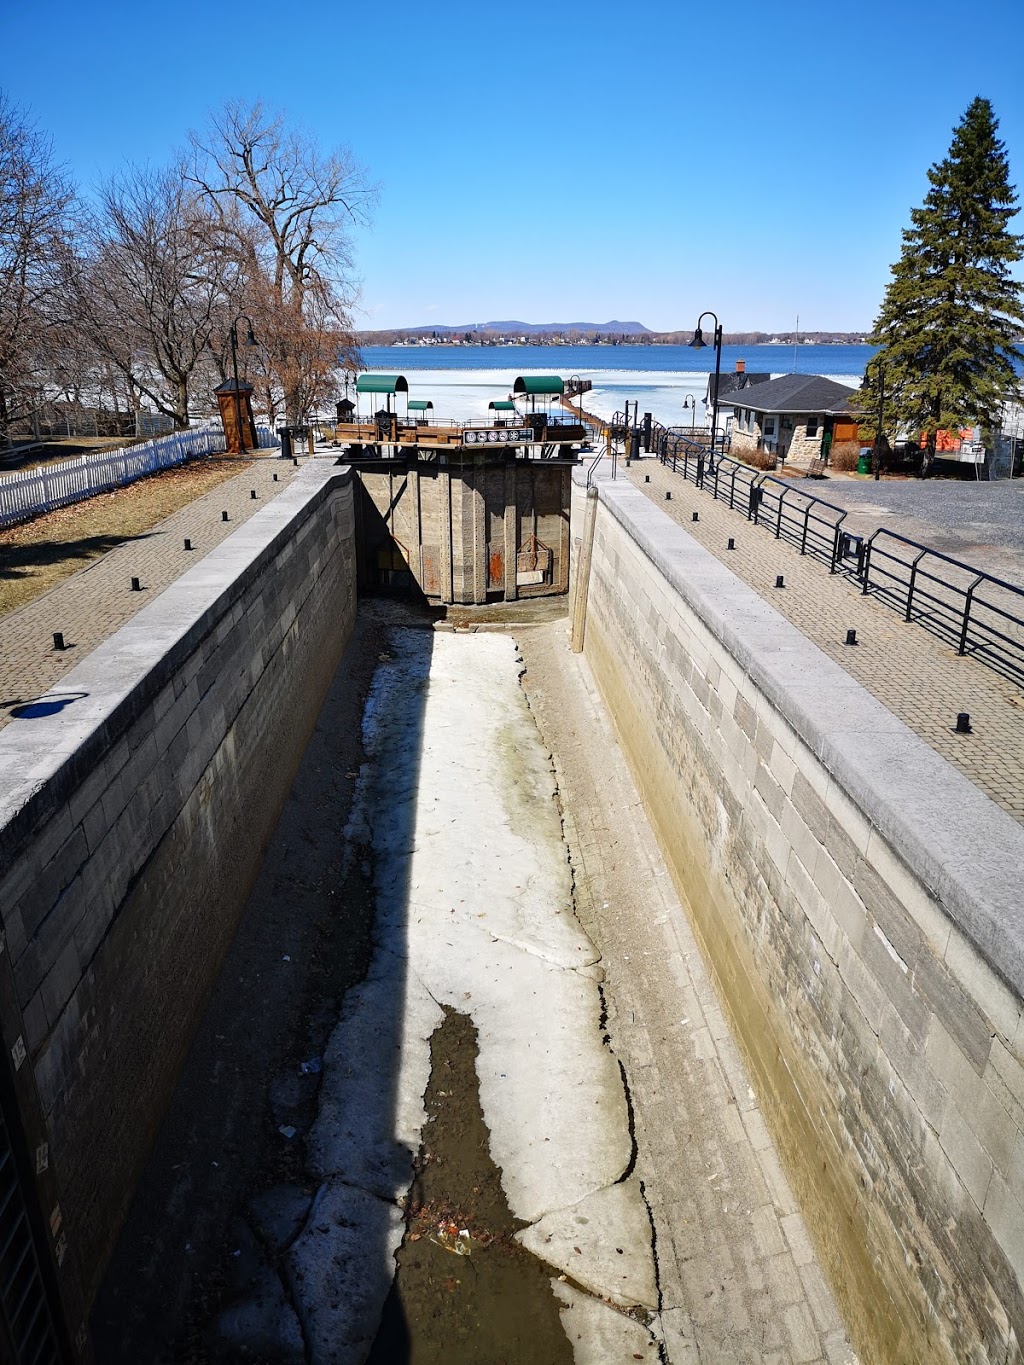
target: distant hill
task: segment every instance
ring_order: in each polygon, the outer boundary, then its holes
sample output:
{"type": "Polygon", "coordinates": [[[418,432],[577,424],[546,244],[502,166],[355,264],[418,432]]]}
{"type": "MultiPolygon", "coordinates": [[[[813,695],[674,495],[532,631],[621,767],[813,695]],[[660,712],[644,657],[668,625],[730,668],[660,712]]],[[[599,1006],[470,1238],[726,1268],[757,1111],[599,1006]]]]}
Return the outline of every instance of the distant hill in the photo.
{"type": "MultiPolygon", "coordinates": [[[[443,329],[450,331],[463,333],[468,330],[523,334],[580,332],[606,334],[612,333],[630,335],[649,334],[649,329],[639,322],[613,320],[605,323],[577,322],[567,323],[532,324],[516,321],[491,321],[476,327],[456,327],[443,329]]],[[[420,329],[425,331],[442,329],[420,329]]]]}
{"type": "Polygon", "coordinates": [[[356,334],[363,341],[368,337],[385,335],[412,338],[438,336],[555,336],[571,334],[637,336],[653,335],[650,329],[637,322],[614,320],[602,323],[585,322],[534,324],[516,320],[506,320],[458,325],[435,324],[407,328],[369,329],[356,334]]]}

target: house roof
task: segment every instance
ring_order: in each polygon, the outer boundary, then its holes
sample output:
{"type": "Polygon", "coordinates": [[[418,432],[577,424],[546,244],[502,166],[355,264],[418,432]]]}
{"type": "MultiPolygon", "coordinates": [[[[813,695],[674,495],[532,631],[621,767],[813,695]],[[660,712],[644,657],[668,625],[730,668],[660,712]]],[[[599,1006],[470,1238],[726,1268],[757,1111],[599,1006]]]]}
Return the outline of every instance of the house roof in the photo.
{"type": "MultiPolygon", "coordinates": [[[[720,375],[718,389],[720,401],[727,395],[750,387],[754,385],[762,385],[771,381],[771,372],[730,372],[720,375]]],[[[708,393],[709,397],[713,396],[714,384],[714,374],[708,378],[708,393]]]]}
{"type": "Polygon", "coordinates": [[[756,409],[769,413],[821,413],[839,407],[849,401],[855,391],[848,386],[820,376],[789,374],[757,386],[756,409]]]}

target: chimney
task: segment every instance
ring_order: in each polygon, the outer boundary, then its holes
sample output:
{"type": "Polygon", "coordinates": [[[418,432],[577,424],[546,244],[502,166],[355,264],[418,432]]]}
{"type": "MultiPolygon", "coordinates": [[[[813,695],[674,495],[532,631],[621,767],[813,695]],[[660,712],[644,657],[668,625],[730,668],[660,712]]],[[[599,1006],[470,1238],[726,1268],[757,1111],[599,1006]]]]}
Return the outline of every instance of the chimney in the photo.
{"type": "Polygon", "coordinates": [[[738,374],[745,374],[745,360],[740,359],[735,362],[735,372],[738,374]]]}

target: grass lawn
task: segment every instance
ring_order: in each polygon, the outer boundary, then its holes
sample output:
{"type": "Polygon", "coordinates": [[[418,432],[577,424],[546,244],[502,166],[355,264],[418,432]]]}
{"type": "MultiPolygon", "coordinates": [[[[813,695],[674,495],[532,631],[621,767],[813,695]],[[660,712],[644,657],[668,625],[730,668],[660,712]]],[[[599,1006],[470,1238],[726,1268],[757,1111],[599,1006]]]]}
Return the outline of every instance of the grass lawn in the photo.
{"type": "Polygon", "coordinates": [[[131,537],[141,534],[228,478],[234,477],[252,463],[247,460],[214,457],[162,470],[132,484],[38,516],[31,521],[0,530],[0,616],[15,610],[52,588],[80,568],[131,537]]]}

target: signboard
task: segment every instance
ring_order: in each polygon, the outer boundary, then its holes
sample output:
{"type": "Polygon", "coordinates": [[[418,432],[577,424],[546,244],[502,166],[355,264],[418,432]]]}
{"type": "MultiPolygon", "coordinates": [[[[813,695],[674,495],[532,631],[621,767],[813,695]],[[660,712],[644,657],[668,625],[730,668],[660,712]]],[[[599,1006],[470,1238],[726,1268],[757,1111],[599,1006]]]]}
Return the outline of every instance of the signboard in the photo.
{"type": "Polygon", "coordinates": [[[522,428],[486,428],[464,429],[462,434],[464,446],[478,446],[508,444],[517,445],[535,441],[533,429],[529,427],[522,428]]]}

